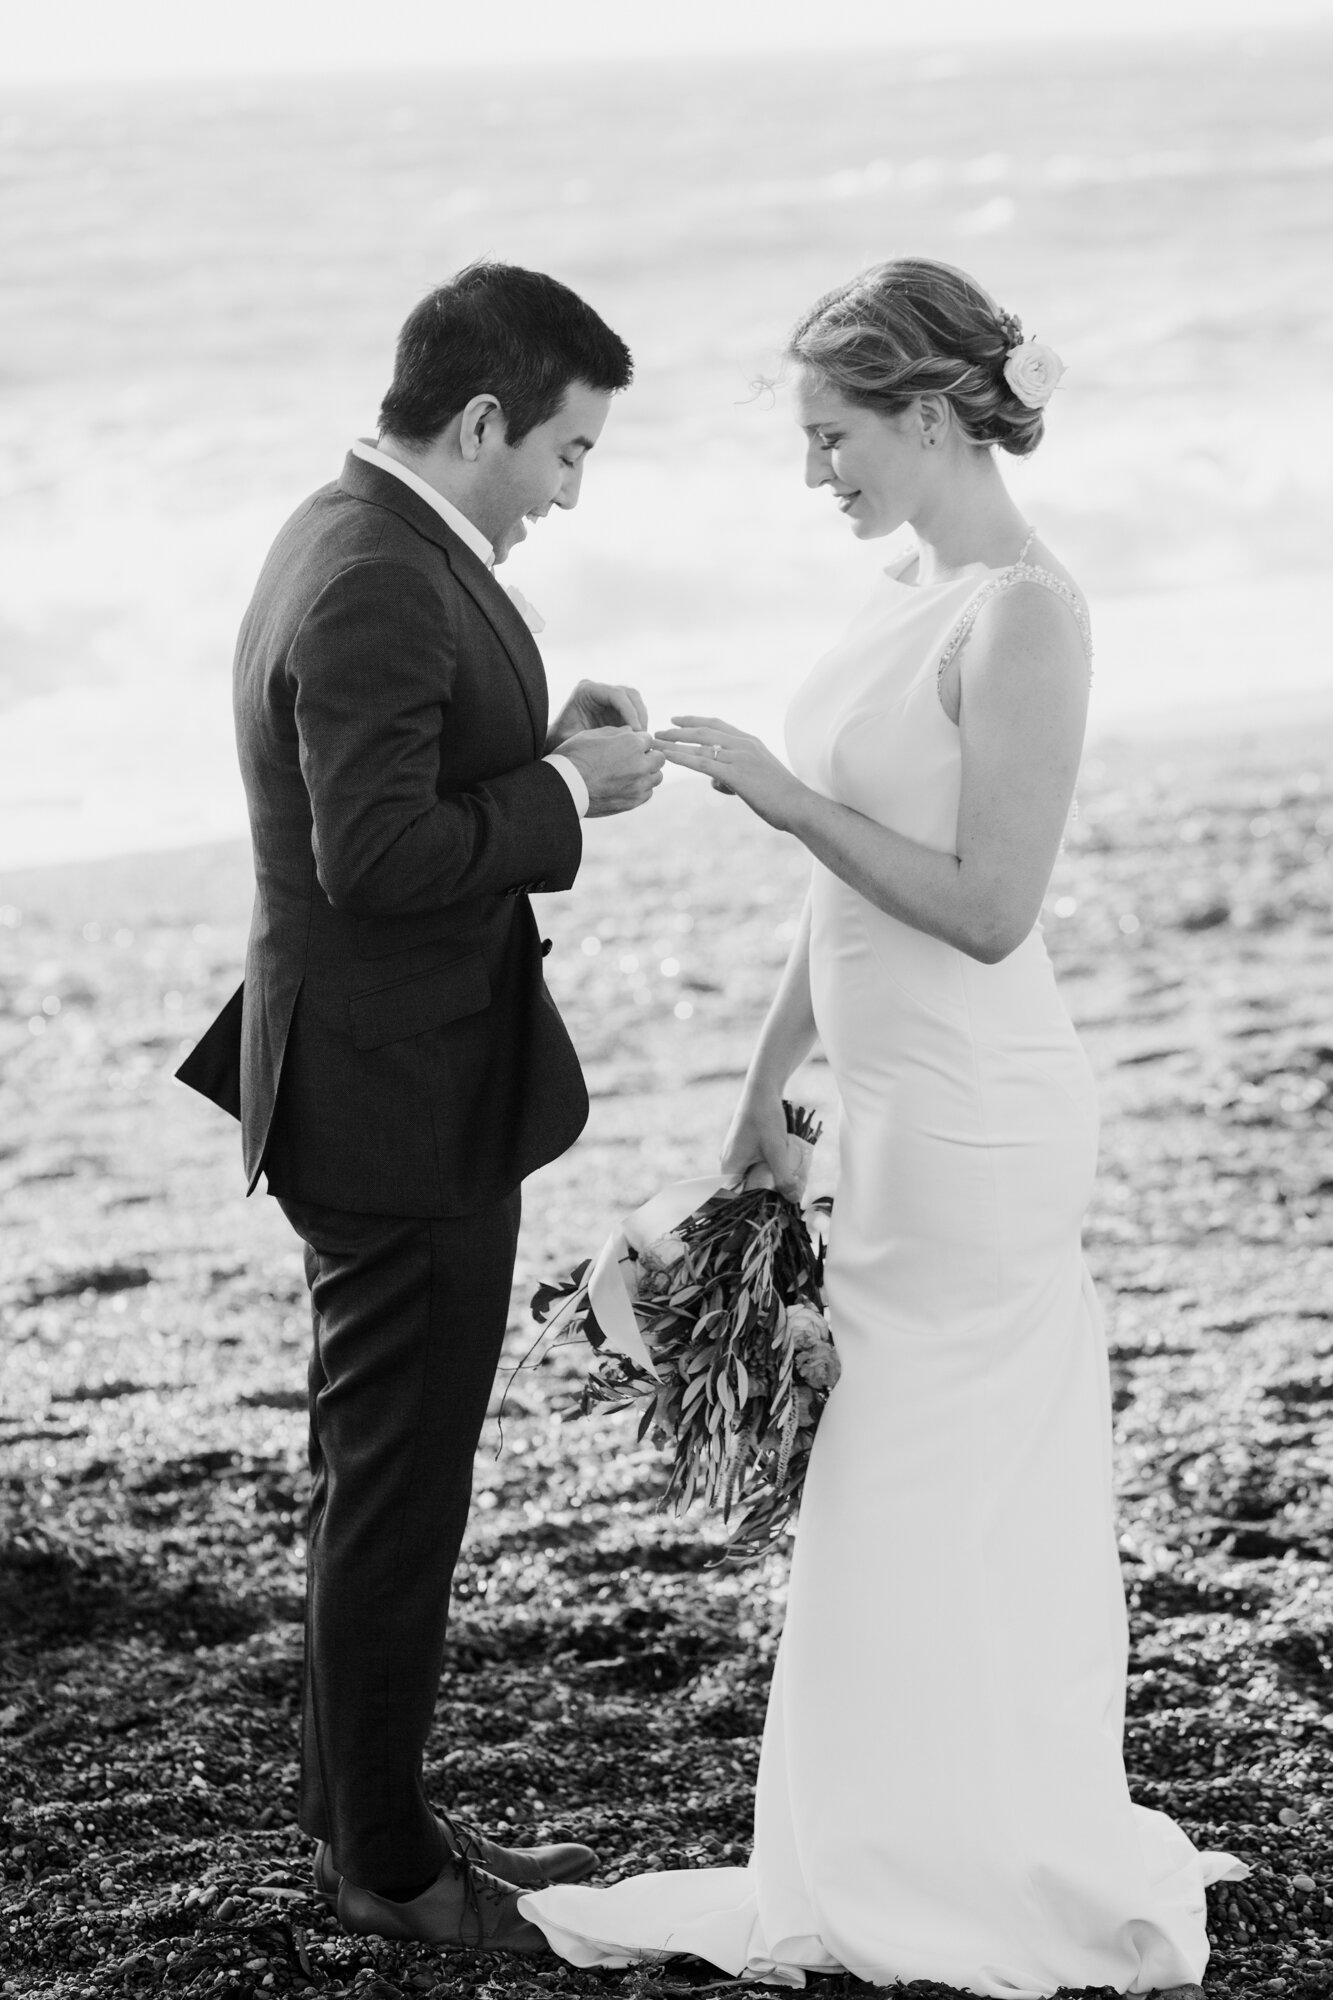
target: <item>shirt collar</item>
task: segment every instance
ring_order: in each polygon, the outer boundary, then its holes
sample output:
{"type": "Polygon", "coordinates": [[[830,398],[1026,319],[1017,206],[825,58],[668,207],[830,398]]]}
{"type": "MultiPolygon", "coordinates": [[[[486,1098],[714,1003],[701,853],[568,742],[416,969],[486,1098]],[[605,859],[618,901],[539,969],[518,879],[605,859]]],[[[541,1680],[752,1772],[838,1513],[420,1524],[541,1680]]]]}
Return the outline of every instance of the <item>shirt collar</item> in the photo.
{"type": "Polygon", "coordinates": [[[494,567],[495,552],[492,544],[481,532],[452,502],[395,458],[384,452],[369,440],[357,439],[351,448],[354,455],[399,479],[428,504],[488,568],[494,567]]]}

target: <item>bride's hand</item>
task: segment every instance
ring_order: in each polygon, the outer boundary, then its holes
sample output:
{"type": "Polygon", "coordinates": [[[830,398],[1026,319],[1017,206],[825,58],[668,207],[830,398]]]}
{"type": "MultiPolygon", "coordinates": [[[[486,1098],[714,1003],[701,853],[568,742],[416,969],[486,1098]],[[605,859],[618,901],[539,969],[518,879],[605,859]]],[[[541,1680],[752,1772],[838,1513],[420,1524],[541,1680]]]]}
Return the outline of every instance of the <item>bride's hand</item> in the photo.
{"type": "Polygon", "coordinates": [[[744,1095],[734,1114],[721,1157],[721,1168],[724,1174],[743,1175],[750,1167],[760,1164],[768,1166],[778,1190],[794,1199],[799,1198],[800,1186],[793,1168],[785,1113],[780,1090],[762,1095],[744,1095]]]}
{"type": "Polygon", "coordinates": [[[788,830],[797,804],[806,789],[792,773],[758,738],[713,717],[686,715],[672,717],[674,728],[655,732],[653,740],[669,761],[709,777],[717,790],[737,794],[764,820],[782,830],[788,830]]]}

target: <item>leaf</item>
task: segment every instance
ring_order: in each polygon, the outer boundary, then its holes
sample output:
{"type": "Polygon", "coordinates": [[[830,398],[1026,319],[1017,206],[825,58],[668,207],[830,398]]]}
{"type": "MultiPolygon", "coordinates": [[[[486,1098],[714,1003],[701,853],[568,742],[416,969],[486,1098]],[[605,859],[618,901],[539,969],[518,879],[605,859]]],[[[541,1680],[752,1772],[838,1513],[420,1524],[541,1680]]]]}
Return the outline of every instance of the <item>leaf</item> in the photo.
{"type": "Polygon", "coordinates": [[[573,1299],[583,1287],[583,1281],[591,1265],[591,1260],[585,1259],[564,1278],[546,1281],[538,1285],[531,1298],[530,1305],[533,1316],[539,1324],[544,1324],[552,1309],[559,1301],[573,1299]]]}

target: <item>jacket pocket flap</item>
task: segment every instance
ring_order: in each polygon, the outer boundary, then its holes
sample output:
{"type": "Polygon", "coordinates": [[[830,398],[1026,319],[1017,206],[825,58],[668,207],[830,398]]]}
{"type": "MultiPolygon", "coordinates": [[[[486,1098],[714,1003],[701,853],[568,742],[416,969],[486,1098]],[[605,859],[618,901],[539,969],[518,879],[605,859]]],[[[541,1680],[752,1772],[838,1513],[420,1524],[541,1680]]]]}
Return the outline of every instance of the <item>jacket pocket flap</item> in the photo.
{"type": "Polygon", "coordinates": [[[430,1032],[490,1005],[490,981],[482,953],[476,953],[439,968],[353,997],[349,1001],[353,1043],[360,1050],[368,1050],[430,1032]]]}

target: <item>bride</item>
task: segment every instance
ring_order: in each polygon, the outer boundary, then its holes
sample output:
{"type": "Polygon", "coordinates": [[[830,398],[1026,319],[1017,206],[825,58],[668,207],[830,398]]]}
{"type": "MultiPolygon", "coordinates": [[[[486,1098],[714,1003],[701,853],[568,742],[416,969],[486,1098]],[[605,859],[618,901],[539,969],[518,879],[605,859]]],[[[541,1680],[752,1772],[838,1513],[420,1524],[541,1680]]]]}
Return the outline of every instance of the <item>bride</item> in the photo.
{"type": "Polygon", "coordinates": [[[520,1907],[565,1957],[584,1966],[691,1952],[731,1972],[788,1984],[841,1968],[873,1983],[934,1979],[982,1996],[1043,1996],[1063,1986],[1145,1993],[1201,1980],[1207,1959],[1204,1884],[1247,1872],[1229,1856],[1198,1852],[1170,1818],[1131,1803],[1121,1755],[1127,1629],[1113,1526],[1108,1371],[1100,1317],[1079,1241],[1098,1145],[1094,1079],[1059,996],[1037,920],[1072,801],[1088,696],[1090,634],[1081,592],[1005,491],[993,446],[1021,456],[1036,448],[1061,364],[964,273],[920,258],[876,266],[817,302],[789,343],[808,485],[826,488],[863,541],[912,525],[917,546],[887,569],[844,637],[820,660],[788,711],[789,770],[754,737],[715,718],[685,716],[658,738],[665,752],[804,842],[814,858],[812,890],[726,1142],[725,1171],[762,1160],[787,1173],[783,1086],[819,1037],[842,1101],[840,1178],[827,1267],[827,1306],[843,1369],[817,1434],[795,1543],[787,1618],[768,1706],[749,1867],[646,1874],[604,1889],[558,1885],[524,1897],[520,1907]]]}

